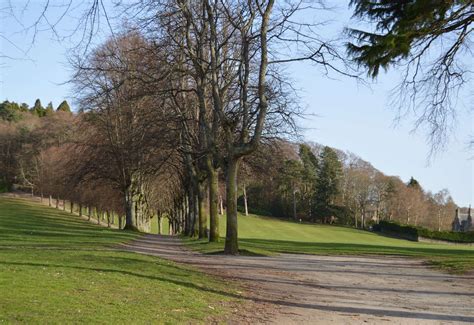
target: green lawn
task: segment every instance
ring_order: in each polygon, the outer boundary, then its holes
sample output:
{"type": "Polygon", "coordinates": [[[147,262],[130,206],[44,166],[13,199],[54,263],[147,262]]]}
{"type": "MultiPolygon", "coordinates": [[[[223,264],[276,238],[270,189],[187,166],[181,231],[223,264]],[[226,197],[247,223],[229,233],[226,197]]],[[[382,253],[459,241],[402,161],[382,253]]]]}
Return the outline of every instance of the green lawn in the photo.
{"type": "Polygon", "coordinates": [[[148,323],[195,323],[197,319],[206,322],[207,317],[217,318],[228,311],[226,302],[234,299],[235,288],[190,269],[159,258],[110,249],[113,245],[136,238],[137,234],[103,228],[83,221],[76,216],[24,200],[0,197],[0,323],[148,323]]]}
{"type": "MultiPolygon", "coordinates": [[[[434,264],[453,272],[462,272],[474,269],[474,246],[468,246],[421,243],[391,238],[366,231],[357,230],[352,228],[324,225],[301,224],[253,215],[247,217],[239,213],[239,237],[240,249],[246,254],[256,254],[269,255],[277,253],[335,254],[384,254],[413,256],[425,258],[434,264]]],[[[207,253],[217,252],[223,249],[223,238],[218,244],[209,244],[204,241],[192,240],[185,241],[194,248],[207,253]]],[[[220,217],[220,230],[221,236],[225,236],[225,217],[220,217]]]]}

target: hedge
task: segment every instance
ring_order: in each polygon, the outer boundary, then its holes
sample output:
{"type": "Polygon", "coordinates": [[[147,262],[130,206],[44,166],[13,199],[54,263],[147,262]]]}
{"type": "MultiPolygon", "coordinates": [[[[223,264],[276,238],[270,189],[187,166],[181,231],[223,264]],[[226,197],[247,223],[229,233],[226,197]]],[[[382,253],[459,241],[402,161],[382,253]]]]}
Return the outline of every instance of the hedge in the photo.
{"type": "Polygon", "coordinates": [[[389,234],[392,234],[402,238],[417,241],[419,237],[422,237],[437,240],[441,240],[462,243],[474,243],[474,232],[460,232],[438,231],[434,231],[424,228],[420,227],[416,227],[408,225],[401,225],[397,223],[393,222],[384,221],[380,221],[378,225],[374,225],[373,230],[389,234]]]}

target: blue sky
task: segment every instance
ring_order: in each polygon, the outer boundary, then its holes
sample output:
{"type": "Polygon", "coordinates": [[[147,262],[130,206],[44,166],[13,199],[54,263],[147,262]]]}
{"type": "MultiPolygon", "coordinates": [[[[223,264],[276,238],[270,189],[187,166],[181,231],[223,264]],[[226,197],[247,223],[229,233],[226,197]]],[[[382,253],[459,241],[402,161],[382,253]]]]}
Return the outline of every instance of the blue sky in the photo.
{"type": "MultiPolygon", "coordinates": [[[[301,104],[307,109],[308,117],[302,124],[306,129],[304,133],[306,139],[353,152],[360,156],[388,175],[397,175],[406,181],[412,176],[419,180],[425,189],[435,192],[447,187],[457,203],[464,206],[474,202],[474,167],[472,157],[474,152],[467,149],[468,140],[474,133],[474,125],[472,113],[466,103],[461,100],[457,107],[457,124],[447,149],[428,162],[429,147],[422,131],[411,133],[414,117],[408,116],[395,125],[396,112],[389,107],[389,92],[399,81],[399,72],[395,71],[383,75],[368,87],[344,78],[328,79],[321,76],[320,71],[307,63],[292,64],[288,69],[297,88],[301,89],[301,104]]],[[[35,43],[26,56],[5,41],[0,39],[0,51],[17,59],[0,59],[0,100],[6,99],[33,104],[36,98],[40,98],[44,106],[51,100],[56,107],[63,99],[71,99],[73,95],[68,85],[63,84],[71,76],[67,60],[68,49],[73,43],[64,41],[60,44],[50,32],[43,32],[38,35],[35,43]]],[[[19,29],[10,19],[0,19],[1,34],[8,36],[22,49],[27,48],[31,40],[31,33],[16,33],[19,29]]],[[[347,23],[350,15],[343,1],[342,5],[332,13],[342,20],[341,26],[347,23]]],[[[23,18],[27,20],[33,17],[28,12],[23,18]]],[[[333,27],[336,33],[341,27],[333,27]]]]}

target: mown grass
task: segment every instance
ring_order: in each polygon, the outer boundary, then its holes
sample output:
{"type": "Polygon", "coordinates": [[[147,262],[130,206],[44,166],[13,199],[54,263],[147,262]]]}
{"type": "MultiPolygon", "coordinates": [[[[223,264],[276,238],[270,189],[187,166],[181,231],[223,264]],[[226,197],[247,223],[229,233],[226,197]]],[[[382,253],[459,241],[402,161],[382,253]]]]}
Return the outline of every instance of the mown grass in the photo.
{"type": "Polygon", "coordinates": [[[203,323],[212,318],[219,317],[227,311],[226,302],[234,299],[235,290],[229,285],[186,267],[182,267],[163,259],[112,249],[116,245],[136,238],[139,234],[104,228],[82,221],[76,216],[24,200],[0,197],[0,323],[122,323],[203,323]]]}
{"type": "MultiPolygon", "coordinates": [[[[463,272],[474,270],[474,246],[421,243],[387,237],[374,233],[345,227],[324,225],[301,224],[294,222],[281,220],[254,215],[246,216],[239,214],[239,248],[246,254],[272,255],[278,253],[331,254],[356,255],[373,254],[411,256],[423,258],[440,268],[453,272],[463,272]]],[[[195,249],[205,253],[215,253],[223,250],[224,241],[222,237],[219,243],[208,243],[204,241],[186,239],[185,242],[195,249]]],[[[225,217],[220,217],[220,234],[225,236],[225,217]]]]}

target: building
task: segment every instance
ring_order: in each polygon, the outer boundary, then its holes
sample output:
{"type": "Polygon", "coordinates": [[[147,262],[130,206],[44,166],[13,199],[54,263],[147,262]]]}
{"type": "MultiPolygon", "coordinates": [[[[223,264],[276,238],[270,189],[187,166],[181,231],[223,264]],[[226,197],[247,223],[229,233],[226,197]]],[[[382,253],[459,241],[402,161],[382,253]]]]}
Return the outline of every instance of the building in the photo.
{"type": "Polygon", "coordinates": [[[457,232],[461,232],[474,231],[474,230],[471,213],[471,207],[469,207],[467,211],[467,213],[463,213],[460,208],[456,209],[456,214],[454,219],[452,223],[452,231],[457,232]]]}

